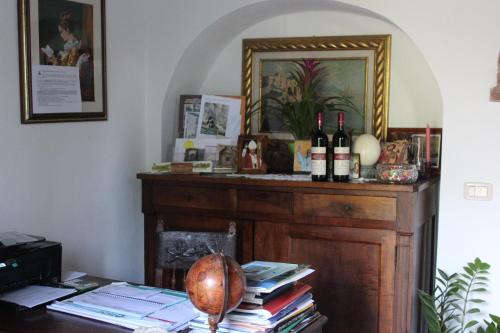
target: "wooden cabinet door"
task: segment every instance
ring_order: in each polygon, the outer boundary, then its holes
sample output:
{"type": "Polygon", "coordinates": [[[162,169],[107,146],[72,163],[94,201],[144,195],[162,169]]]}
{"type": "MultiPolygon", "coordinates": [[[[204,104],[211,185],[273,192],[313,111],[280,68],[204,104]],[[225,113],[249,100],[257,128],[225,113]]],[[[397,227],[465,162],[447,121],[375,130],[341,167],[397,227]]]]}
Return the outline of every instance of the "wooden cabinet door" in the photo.
{"type": "Polygon", "coordinates": [[[393,231],[383,230],[305,225],[301,224],[287,224],[258,221],[255,225],[254,253],[257,260],[279,261],[308,264],[318,270],[303,280],[313,286],[313,295],[320,312],[328,316],[328,323],[325,332],[346,333],[360,332],[367,333],[375,332],[382,333],[389,333],[393,331],[393,310],[396,236],[393,231]]]}

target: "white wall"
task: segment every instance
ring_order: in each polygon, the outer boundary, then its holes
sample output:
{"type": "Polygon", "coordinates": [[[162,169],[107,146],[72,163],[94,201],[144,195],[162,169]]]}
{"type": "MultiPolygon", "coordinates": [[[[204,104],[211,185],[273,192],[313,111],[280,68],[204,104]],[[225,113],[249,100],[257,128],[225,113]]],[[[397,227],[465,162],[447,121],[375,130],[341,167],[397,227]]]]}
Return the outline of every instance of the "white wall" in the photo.
{"type": "Polygon", "coordinates": [[[426,61],[418,49],[405,33],[395,26],[384,20],[377,18],[346,11],[328,10],[295,13],[276,17],[257,23],[236,36],[229,43],[220,53],[203,82],[200,92],[210,94],[222,94],[237,95],[241,94],[241,58],[242,39],[249,38],[304,36],[320,35],[324,36],[389,34],[392,36],[391,55],[389,108],[390,106],[389,127],[425,127],[427,123],[432,127],[442,127],[442,108],[441,95],[433,74],[428,66],[426,61]]]}
{"type": "Polygon", "coordinates": [[[0,39],[1,43],[0,82],[0,231],[16,230],[22,232],[45,236],[49,239],[61,241],[63,245],[63,269],[75,269],[98,275],[137,281],[143,281],[143,240],[142,215],[140,211],[140,182],[134,178],[137,171],[145,169],[145,95],[144,28],[143,6],[140,2],[131,0],[107,0],[107,35],[108,121],[52,124],[20,125],[20,110],[17,37],[17,0],[0,1],[0,39]]]}
{"type": "MultiPolygon", "coordinates": [[[[369,34],[375,31],[362,31],[363,27],[375,18],[380,29],[384,20],[393,33],[406,38],[396,27],[400,28],[408,36],[400,50],[395,50],[393,60],[401,72],[391,80],[391,93],[390,118],[390,126],[407,126],[400,112],[411,109],[417,112],[428,104],[434,107],[435,102],[426,100],[426,89],[438,90],[442,97],[444,140],[440,208],[440,225],[438,266],[449,271],[457,271],[467,261],[477,256],[492,264],[489,310],[500,314],[500,242],[496,241],[500,230],[497,188],[500,184],[500,174],[496,171],[500,159],[497,155],[499,138],[496,130],[500,122],[499,103],[489,103],[489,88],[496,84],[496,61],[500,47],[500,21],[497,17],[500,10],[500,2],[476,2],[445,0],[437,2],[429,0],[414,2],[391,0],[376,1],[358,0],[337,2],[325,0],[303,1],[298,0],[246,1],[215,0],[208,2],[200,0],[162,2],[161,0],[148,1],[148,17],[152,18],[148,27],[148,39],[153,42],[146,59],[148,69],[148,84],[162,87],[148,93],[147,124],[154,134],[148,137],[148,163],[164,159],[173,140],[179,93],[195,93],[203,89],[217,91],[208,82],[216,81],[224,92],[239,93],[240,69],[235,70],[241,58],[241,50],[236,45],[242,36],[255,37],[266,35],[270,36],[315,34],[316,28],[323,23],[323,31],[341,31],[369,34]],[[463,185],[464,181],[481,181],[493,183],[494,201],[484,202],[467,201],[463,199],[463,185]],[[306,11],[332,10],[361,16],[349,25],[324,27],[327,14],[320,14],[318,21],[305,23],[306,11]],[[434,74],[437,86],[426,87],[414,81],[422,80],[422,64],[403,56],[413,45],[410,41],[414,43],[428,63],[430,72],[434,74]]],[[[422,120],[418,117],[416,126],[422,126],[422,120]]]]}

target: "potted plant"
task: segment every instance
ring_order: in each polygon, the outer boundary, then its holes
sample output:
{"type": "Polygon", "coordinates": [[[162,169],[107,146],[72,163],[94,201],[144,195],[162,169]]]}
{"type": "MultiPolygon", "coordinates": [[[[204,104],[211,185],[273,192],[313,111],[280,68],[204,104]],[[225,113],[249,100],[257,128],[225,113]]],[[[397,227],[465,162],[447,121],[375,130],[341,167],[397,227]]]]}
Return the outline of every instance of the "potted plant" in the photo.
{"type": "Polygon", "coordinates": [[[294,62],[295,68],[289,75],[293,85],[297,87],[297,94],[285,94],[280,98],[269,96],[264,97],[262,103],[270,112],[280,118],[286,130],[297,140],[305,140],[309,139],[316,122],[316,114],[319,112],[332,112],[347,111],[358,112],[351,100],[353,98],[347,95],[337,96],[320,96],[319,91],[325,75],[325,69],[320,62],[314,59],[301,59],[303,60],[294,62]]]}
{"type": "Polygon", "coordinates": [[[487,291],[486,290],[490,265],[477,258],[463,267],[463,272],[449,275],[445,272],[439,269],[436,279],[436,286],[431,295],[421,290],[417,292],[422,305],[424,317],[428,325],[428,329],[430,333],[468,333],[472,332],[483,333],[500,333],[500,317],[489,314],[489,320],[484,320],[485,328],[475,319],[470,319],[471,316],[477,316],[481,311],[479,305],[485,301],[479,297],[487,291]]]}

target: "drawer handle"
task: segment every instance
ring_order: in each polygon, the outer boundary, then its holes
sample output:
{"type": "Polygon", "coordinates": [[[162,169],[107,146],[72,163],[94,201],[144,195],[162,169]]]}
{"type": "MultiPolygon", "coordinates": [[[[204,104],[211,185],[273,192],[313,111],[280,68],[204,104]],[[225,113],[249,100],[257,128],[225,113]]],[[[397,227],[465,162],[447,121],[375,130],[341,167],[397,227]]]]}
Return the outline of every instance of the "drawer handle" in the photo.
{"type": "Polygon", "coordinates": [[[188,200],[186,201],[190,201],[189,202],[193,200],[193,196],[190,194],[188,194],[186,199],[188,200]]]}
{"type": "Polygon", "coordinates": [[[345,207],[344,205],[344,210],[345,212],[349,212],[352,211],[352,206],[350,205],[346,205],[345,207]]]}

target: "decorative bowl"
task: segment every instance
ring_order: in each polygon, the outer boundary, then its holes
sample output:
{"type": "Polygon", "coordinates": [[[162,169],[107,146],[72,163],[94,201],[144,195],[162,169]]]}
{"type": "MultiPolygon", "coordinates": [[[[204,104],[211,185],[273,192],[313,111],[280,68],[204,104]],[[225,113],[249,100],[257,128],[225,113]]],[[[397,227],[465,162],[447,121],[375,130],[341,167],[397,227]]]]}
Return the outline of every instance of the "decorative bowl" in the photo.
{"type": "Polygon", "coordinates": [[[418,179],[418,171],[416,165],[412,164],[378,164],[376,167],[376,172],[377,180],[381,182],[387,183],[402,184],[410,184],[415,183],[418,179]]]}

